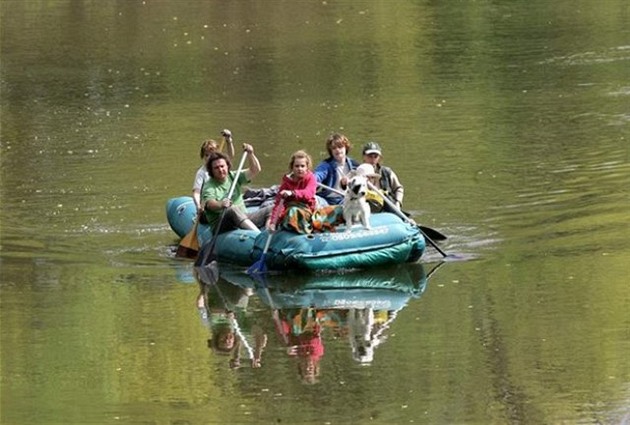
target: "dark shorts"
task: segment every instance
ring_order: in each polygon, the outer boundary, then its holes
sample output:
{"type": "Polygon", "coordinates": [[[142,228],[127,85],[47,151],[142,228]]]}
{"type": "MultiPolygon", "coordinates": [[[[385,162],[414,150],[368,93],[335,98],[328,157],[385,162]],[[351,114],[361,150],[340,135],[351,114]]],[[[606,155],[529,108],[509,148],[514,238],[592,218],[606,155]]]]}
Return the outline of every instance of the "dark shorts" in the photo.
{"type": "Polygon", "coordinates": [[[269,217],[273,208],[273,204],[269,206],[260,208],[254,212],[250,213],[246,213],[236,206],[232,206],[225,211],[225,216],[218,231],[221,233],[239,228],[240,228],[243,221],[247,219],[251,220],[259,229],[265,227],[267,220],[269,217]]]}

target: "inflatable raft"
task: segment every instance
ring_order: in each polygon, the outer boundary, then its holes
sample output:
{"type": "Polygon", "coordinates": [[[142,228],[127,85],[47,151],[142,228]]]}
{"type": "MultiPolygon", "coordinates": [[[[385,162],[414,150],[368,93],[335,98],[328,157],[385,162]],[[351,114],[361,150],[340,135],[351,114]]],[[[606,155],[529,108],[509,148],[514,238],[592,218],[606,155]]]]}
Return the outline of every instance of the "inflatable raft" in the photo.
{"type": "MultiPolygon", "coordinates": [[[[372,214],[370,219],[371,229],[367,230],[357,224],[347,233],[343,225],[339,227],[337,232],[321,233],[305,235],[287,231],[279,231],[275,234],[265,258],[268,270],[306,269],[313,270],[366,268],[417,261],[423,254],[425,247],[425,240],[418,228],[406,223],[394,214],[386,213],[372,214]]],[[[215,248],[215,254],[220,262],[244,266],[249,266],[259,259],[269,234],[265,231],[259,233],[251,230],[238,229],[219,234],[215,248]]],[[[192,197],[184,196],[167,200],[166,213],[169,225],[180,238],[192,230],[196,216],[196,210],[192,197]]],[[[198,225],[198,242],[201,247],[212,239],[212,233],[210,227],[206,225],[198,225]]]]}
{"type": "Polygon", "coordinates": [[[344,273],[324,273],[302,274],[294,273],[272,274],[264,276],[264,286],[257,278],[253,278],[243,271],[233,268],[222,270],[221,276],[225,281],[242,288],[251,288],[265,304],[272,308],[308,308],[312,307],[320,309],[356,309],[371,308],[377,310],[401,310],[411,298],[419,298],[425,291],[428,278],[421,263],[392,266],[370,271],[362,270],[344,273]]]}

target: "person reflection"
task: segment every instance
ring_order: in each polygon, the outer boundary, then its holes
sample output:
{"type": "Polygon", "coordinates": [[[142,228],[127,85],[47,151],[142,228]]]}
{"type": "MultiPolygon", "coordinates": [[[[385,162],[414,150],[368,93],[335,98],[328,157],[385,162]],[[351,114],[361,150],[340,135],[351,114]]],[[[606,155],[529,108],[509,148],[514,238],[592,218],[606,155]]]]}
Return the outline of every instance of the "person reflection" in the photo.
{"type": "Polygon", "coordinates": [[[321,334],[320,316],[314,308],[301,308],[299,309],[275,310],[273,313],[277,331],[287,347],[287,355],[297,357],[298,373],[304,383],[311,384],[316,383],[320,374],[320,363],[321,359],[324,354],[324,347],[321,334]]]}
{"type": "Polygon", "coordinates": [[[241,367],[241,359],[242,351],[246,352],[253,368],[261,368],[261,359],[263,351],[267,343],[267,335],[247,312],[248,301],[253,292],[250,288],[242,288],[219,281],[211,285],[200,283],[200,292],[196,301],[197,306],[202,322],[209,330],[211,335],[207,342],[209,348],[216,354],[230,356],[229,363],[230,368],[235,369],[241,367]],[[246,334],[253,340],[254,346],[249,343],[246,334]]]}

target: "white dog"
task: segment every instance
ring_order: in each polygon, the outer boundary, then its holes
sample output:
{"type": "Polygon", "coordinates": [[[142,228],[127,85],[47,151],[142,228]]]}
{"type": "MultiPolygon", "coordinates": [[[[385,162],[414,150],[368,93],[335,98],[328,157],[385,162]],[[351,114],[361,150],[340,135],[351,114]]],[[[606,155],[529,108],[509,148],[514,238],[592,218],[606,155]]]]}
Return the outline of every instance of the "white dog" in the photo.
{"type": "Polygon", "coordinates": [[[369,223],[370,215],[370,207],[366,200],[366,195],[368,190],[367,177],[361,173],[355,173],[354,171],[348,181],[343,204],[343,215],[346,225],[346,232],[350,232],[354,223],[358,223],[362,224],[364,228],[369,230],[371,228],[369,223]]]}
{"type": "Polygon", "coordinates": [[[346,223],[346,231],[350,231],[353,224],[358,223],[362,224],[365,229],[369,230],[371,227],[369,222],[370,218],[370,207],[366,199],[368,192],[368,179],[381,176],[375,172],[374,167],[370,164],[364,163],[359,166],[348,175],[349,178],[343,204],[343,216],[346,223]]]}

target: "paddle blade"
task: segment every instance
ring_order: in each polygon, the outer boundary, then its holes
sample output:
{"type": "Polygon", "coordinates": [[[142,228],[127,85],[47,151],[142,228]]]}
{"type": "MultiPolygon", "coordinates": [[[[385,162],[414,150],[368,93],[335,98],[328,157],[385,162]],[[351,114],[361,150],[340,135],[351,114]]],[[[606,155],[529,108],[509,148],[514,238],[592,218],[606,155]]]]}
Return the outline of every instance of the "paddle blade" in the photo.
{"type": "Polygon", "coordinates": [[[176,257],[183,257],[192,259],[197,257],[199,250],[199,246],[197,236],[198,222],[196,222],[192,230],[186,235],[181,240],[176,253],[176,257]]]}
{"type": "Polygon", "coordinates": [[[217,261],[214,259],[207,264],[202,266],[198,266],[194,267],[194,274],[198,281],[207,285],[215,284],[219,279],[219,270],[217,261]]]}
{"type": "Polygon", "coordinates": [[[247,270],[247,272],[250,276],[262,273],[265,273],[267,270],[265,259],[265,254],[263,253],[259,259],[258,261],[257,261],[253,264],[247,270]]]}
{"type": "MultiPolygon", "coordinates": [[[[270,233],[267,237],[267,239],[261,256],[253,265],[248,268],[247,272],[251,277],[257,273],[264,273],[267,271],[266,262],[266,255],[269,249],[274,233],[270,233]]],[[[277,221],[277,217],[273,218],[272,216],[272,220],[277,221]]],[[[282,201],[281,199],[280,206],[282,206],[282,201]]]]}
{"type": "Polygon", "coordinates": [[[425,226],[419,225],[420,230],[427,236],[434,240],[441,241],[447,240],[447,236],[436,230],[425,226]]]}
{"type": "Polygon", "coordinates": [[[264,265],[261,268],[257,269],[253,269],[253,266],[248,269],[248,274],[256,283],[259,287],[267,288],[268,284],[266,279],[267,273],[266,267],[264,265]]]}
{"type": "Polygon", "coordinates": [[[214,252],[214,243],[217,239],[214,239],[209,243],[204,244],[199,253],[194,263],[194,267],[201,267],[209,263],[217,258],[214,252]]]}
{"type": "Polygon", "coordinates": [[[175,256],[181,258],[186,258],[193,259],[197,257],[198,253],[198,249],[193,248],[185,245],[184,244],[180,244],[177,249],[175,256]]]}

